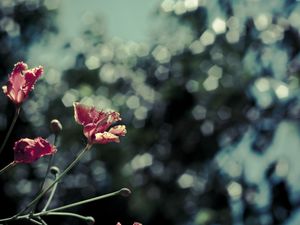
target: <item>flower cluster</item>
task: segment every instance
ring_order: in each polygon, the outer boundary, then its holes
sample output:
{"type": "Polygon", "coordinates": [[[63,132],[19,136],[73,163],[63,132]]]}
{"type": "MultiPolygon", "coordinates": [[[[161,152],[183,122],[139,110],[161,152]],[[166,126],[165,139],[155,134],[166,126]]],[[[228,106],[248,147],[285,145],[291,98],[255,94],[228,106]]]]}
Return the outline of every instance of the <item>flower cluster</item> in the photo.
{"type": "MultiPolygon", "coordinates": [[[[105,112],[102,110],[98,111],[95,107],[87,106],[77,102],[74,102],[74,113],[75,121],[83,126],[83,134],[87,137],[89,144],[105,144],[111,142],[119,142],[119,136],[124,136],[126,133],[126,129],[125,125],[119,125],[111,127],[112,124],[121,120],[120,114],[117,112],[105,112]]],[[[18,61],[9,77],[8,83],[2,87],[4,94],[17,106],[23,103],[33,89],[36,82],[43,72],[43,67],[41,66],[29,70],[27,64],[18,61]]],[[[55,147],[46,140],[40,137],[34,139],[24,138],[16,142],[14,148],[14,163],[31,163],[46,155],[52,155],[57,151],[55,147]]],[[[61,125],[59,121],[53,119],[52,127],[56,126],[56,131],[61,125]]]]}
{"type": "MultiPolygon", "coordinates": [[[[106,144],[111,142],[120,143],[120,136],[125,136],[127,131],[125,125],[114,125],[121,120],[120,113],[113,111],[98,110],[93,106],[88,106],[75,101],[74,105],[74,117],[76,122],[83,126],[83,133],[87,139],[87,145],[77,156],[61,174],[59,174],[59,169],[55,169],[57,176],[53,183],[44,189],[42,188],[40,192],[21,212],[10,218],[0,219],[0,222],[7,222],[19,219],[26,219],[34,223],[47,224],[42,220],[41,216],[48,215],[59,215],[54,211],[59,211],[79,205],[116,195],[129,196],[131,192],[128,188],[123,188],[115,192],[101,196],[96,197],[47,211],[58,183],[65,175],[81,158],[86,151],[91,148],[93,144],[106,144]],[[27,210],[32,209],[43,196],[50,190],[53,192],[50,196],[44,209],[39,213],[30,212],[30,214],[24,214],[27,210]]],[[[16,113],[9,129],[0,149],[0,155],[4,148],[10,134],[18,117],[21,105],[27,98],[30,93],[34,88],[36,82],[43,72],[43,67],[40,66],[32,69],[28,69],[28,65],[23,62],[18,62],[14,67],[12,72],[9,77],[7,84],[2,87],[4,94],[16,105],[16,113]]],[[[37,137],[33,139],[29,138],[22,138],[15,142],[13,149],[14,153],[14,160],[7,166],[0,170],[0,175],[9,168],[19,163],[30,163],[34,162],[43,156],[52,155],[57,152],[57,147],[41,137],[37,137]]],[[[58,135],[62,130],[62,125],[57,119],[51,120],[51,129],[54,135],[58,135]]],[[[94,221],[93,217],[85,217],[77,214],[64,212],[64,215],[77,217],[89,222],[94,221]]],[[[136,222],[132,225],[142,225],[136,222]]],[[[51,166],[51,160],[49,160],[49,166],[51,166]]],[[[121,225],[119,222],[117,225],[121,225]]]]}

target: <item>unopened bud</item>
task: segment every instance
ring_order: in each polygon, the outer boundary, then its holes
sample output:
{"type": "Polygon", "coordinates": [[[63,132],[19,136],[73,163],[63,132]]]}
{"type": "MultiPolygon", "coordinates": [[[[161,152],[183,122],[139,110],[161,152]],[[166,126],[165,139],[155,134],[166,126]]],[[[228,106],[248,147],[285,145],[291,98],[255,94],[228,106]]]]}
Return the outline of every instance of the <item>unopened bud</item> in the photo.
{"type": "Polygon", "coordinates": [[[95,219],[93,217],[89,216],[88,217],[87,216],[85,220],[88,225],[92,225],[95,224],[95,219]]]}
{"type": "Polygon", "coordinates": [[[53,165],[50,169],[50,172],[54,175],[59,174],[60,173],[60,169],[58,167],[54,166],[53,165]]]}
{"type": "Polygon", "coordinates": [[[63,128],[62,125],[59,120],[55,119],[54,119],[50,122],[51,126],[51,130],[54,134],[58,135],[57,134],[61,132],[63,128]]]}
{"type": "Polygon", "coordinates": [[[119,193],[120,193],[121,196],[126,197],[130,196],[131,194],[131,190],[127,188],[122,188],[119,193]]]}

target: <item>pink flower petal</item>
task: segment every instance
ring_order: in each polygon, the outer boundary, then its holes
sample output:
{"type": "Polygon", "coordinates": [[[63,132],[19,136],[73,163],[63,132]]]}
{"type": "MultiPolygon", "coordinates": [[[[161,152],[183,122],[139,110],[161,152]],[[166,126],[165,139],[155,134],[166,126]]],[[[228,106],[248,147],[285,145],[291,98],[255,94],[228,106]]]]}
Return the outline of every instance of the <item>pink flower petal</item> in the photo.
{"type": "Polygon", "coordinates": [[[116,135],[121,136],[125,136],[126,132],[127,134],[126,126],[124,125],[118,125],[113,127],[111,128],[110,128],[108,132],[113,134],[116,135]]]}
{"type": "Polygon", "coordinates": [[[43,72],[43,68],[41,66],[30,70],[26,69],[28,68],[26,64],[22,62],[18,62],[20,63],[15,64],[14,68],[11,74],[10,74],[8,83],[2,87],[4,93],[17,105],[22,103],[28,96],[30,92],[34,87],[34,85],[43,72]]]}
{"type": "Polygon", "coordinates": [[[84,126],[83,132],[84,134],[88,139],[91,144],[92,143],[95,137],[96,129],[96,124],[90,123],[91,124],[86,124],[88,125],[84,126]]]}
{"type": "Polygon", "coordinates": [[[119,137],[115,135],[108,132],[103,132],[105,133],[96,133],[95,136],[94,143],[102,144],[111,143],[109,142],[114,142],[118,143],[120,142],[119,137]]]}
{"type": "Polygon", "coordinates": [[[78,102],[74,102],[76,103],[73,103],[74,109],[74,117],[76,122],[82,125],[86,125],[93,122],[93,118],[90,113],[91,112],[94,110],[93,108],[79,103],[78,102]]]}
{"type": "Polygon", "coordinates": [[[124,136],[126,133],[126,128],[124,125],[116,126],[112,128],[107,132],[107,130],[112,124],[121,120],[120,113],[112,111],[110,112],[105,112],[101,110],[97,110],[95,107],[87,106],[77,102],[74,103],[74,117],[76,122],[84,126],[83,131],[84,135],[86,136],[90,144],[97,143],[103,144],[111,142],[119,142],[119,136],[124,136]]]}
{"type": "Polygon", "coordinates": [[[12,73],[20,73],[28,69],[28,67],[26,63],[22,62],[19,62],[15,64],[13,69],[12,73]]]}
{"type": "Polygon", "coordinates": [[[18,140],[20,141],[15,142],[14,148],[14,161],[18,163],[31,163],[44,156],[53,154],[57,151],[55,146],[51,145],[49,142],[44,139],[40,137],[33,139],[25,138],[18,140]]]}

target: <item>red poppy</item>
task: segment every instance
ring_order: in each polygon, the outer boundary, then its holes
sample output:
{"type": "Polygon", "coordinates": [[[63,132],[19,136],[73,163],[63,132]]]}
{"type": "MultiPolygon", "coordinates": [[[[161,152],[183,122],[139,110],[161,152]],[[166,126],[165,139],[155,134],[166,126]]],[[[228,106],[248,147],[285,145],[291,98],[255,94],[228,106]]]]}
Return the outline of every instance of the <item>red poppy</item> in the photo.
{"type": "Polygon", "coordinates": [[[41,66],[28,70],[28,65],[22,62],[17,62],[19,63],[15,64],[14,68],[11,74],[10,74],[8,83],[2,87],[4,94],[5,94],[17,105],[21,104],[27,97],[32,89],[34,88],[34,85],[43,72],[43,68],[41,66]]]}
{"type": "Polygon", "coordinates": [[[83,133],[87,137],[90,144],[98,143],[101,144],[105,144],[111,142],[119,142],[119,136],[125,136],[126,133],[126,129],[125,125],[119,125],[111,127],[112,124],[121,120],[119,112],[105,112],[101,110],[99,111],[94,107],[87,106],[76,102],[74,105],[74,115],[76,122],[84,126],[83,133]],[[109,126],[111,128],[108,130],[109,126]]]}
{"type": "Polygon", "coordinates": [[[33,140],[34,139],[25,138],[18,140],[20,141],[15,142],[14,148],[14,161],[17,163],[31,163],[42,157],[46,155],[50,155],[54,154],[57,150],[55,146],[51,145],[48,141],[40,137],[38,137],[33,140]]]}

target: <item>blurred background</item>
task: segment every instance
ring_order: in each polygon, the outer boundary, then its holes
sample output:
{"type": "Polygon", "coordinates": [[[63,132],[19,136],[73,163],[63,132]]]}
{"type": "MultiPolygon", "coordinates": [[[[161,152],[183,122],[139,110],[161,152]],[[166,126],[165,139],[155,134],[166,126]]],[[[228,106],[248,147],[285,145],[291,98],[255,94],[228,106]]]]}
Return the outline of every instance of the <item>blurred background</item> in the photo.
{"type": "MultiPolygon", "coordinates": [[[[74,208],[70,211],[94,217],[97,224],[116,224],[119,220],[124,225],[137,221],[147,225],[253,225],[269,225],[273,224],[300,225],[300,146],[299,125],[300,111],[299,86],[300,64],[300,0],[275,1],[247,0],[166,0],[162,1],[118,0],[109,1],[99,0],[80,1],[62,0],[0,0],[0,85],[5,84],[14,64],[19,61],[27,62],[30,68],[43,64],[45,72],[28,99],[23,105],[20,116],[0,160],[1,168],[13,160],[12,145],[20,138],[41,136],[53,140],[49,125],[52,119],[58,118],[64,126],[58,141],[58,150],[53,163],[63,170],[86,143],[81,127],[74,122],[72,102],[76,101],[106,109],[112,109],[120,112],[129,132],[118,144],[96,145],[60,184],[52,204],[52,208],[127,187],[134,191],[130,198],[115,197],[74,208]]],[[[0,176],[0,218],[8,217],[23,207],[38,191],[49,160],[45,157],[30,165],[19,165],[0,176]]],[[[3,140],[13,117],[14,105],[1,93],[0,98],[0,140],[3,140]]],[[[45,217],[47,224],[85,224],[78,219],[59,217],[45,217]]]]}

